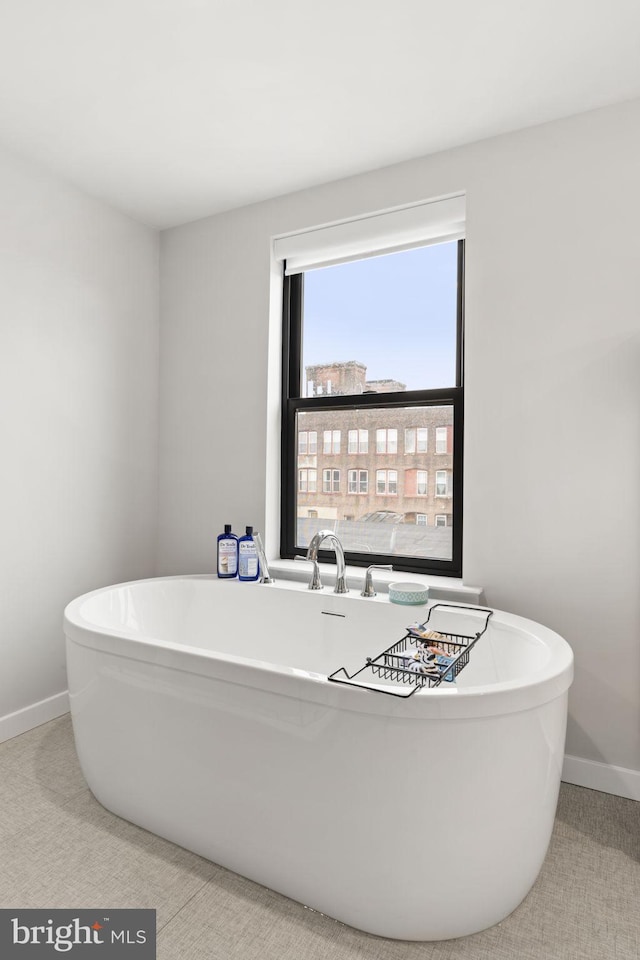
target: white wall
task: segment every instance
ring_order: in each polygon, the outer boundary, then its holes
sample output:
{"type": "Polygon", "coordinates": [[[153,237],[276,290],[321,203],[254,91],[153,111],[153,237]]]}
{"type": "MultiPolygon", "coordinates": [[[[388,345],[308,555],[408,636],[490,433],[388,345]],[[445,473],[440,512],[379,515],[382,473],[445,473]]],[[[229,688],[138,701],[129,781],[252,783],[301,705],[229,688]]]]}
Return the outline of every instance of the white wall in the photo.
{"type": "Polygon", "coordinates": [[[157,496],[158,235],[9,154],[0,154],[0,436],[1,440],[0,501],[0,741],[66,709],[63,697],[57,697],[66,687],[62,611],[67,602],[84,591],[111,582],[154,574],[157,496]]]}
{"type": "Polygon", "coordinates": [[[576,677],[571,696],[567,752],[578,757],[640,772],[640,280],[640,231],[640,100],[315,188],[173,229],[162,234],[160,498],[159,573],[200,572],[215,569],[214,538],[225,521],[264,527],[267,454],[265,444],[270,286],[270,235],[462,190],[467,192],[466,362],[467,366],[464,573],[466,582],[484,585],[489,604],[540,620],[566,636],[576,653],[576,677]]]}

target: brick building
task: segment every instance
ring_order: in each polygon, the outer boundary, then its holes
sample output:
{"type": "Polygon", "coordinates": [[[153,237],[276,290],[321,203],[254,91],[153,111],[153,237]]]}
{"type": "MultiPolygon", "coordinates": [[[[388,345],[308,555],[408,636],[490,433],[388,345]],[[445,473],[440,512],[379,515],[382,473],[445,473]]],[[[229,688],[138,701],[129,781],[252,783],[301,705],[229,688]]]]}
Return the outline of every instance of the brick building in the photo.
{"type": "MultiPolygon", "coordinates": [[[[297,517],[354,521],[362,520],[448,527],[452,522],[453,409],[449,406],[304,412],[298,415],[298,440],[297,517]]],[[[381,393],[404,391],[405,385],[392,380],[366,381],[366,365],[354,361],[315,365],[306,368],[306,395],[381,393]]]]}

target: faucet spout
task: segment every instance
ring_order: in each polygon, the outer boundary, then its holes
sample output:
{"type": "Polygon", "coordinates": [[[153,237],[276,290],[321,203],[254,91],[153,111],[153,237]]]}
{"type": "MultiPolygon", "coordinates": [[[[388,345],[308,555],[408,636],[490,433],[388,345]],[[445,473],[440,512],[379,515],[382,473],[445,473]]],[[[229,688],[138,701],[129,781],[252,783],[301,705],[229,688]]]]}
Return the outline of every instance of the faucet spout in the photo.
{"type": "Polygon", "coordinates": [[[275,579],[270,576],[265,549],[260,535],[258,532],[254,532],[254,541],[256,548],[260,570],[261,571],[260,582],[262,584],[271,584],[275,582],[275,579]]]}
{"type": "Polygon", "coordinates": [[[307,552],[306,559],[311,561],[317,564],[318,551],[321,545],[325,540],[329,541],[336,555],[336,584],[334,590],[335,593],[342,594],[347,593],[348,589],[346,581],[346,567],[343,547],[337,535],[332,530],[321,530],[314,535],[309,544],[307,552]]]}

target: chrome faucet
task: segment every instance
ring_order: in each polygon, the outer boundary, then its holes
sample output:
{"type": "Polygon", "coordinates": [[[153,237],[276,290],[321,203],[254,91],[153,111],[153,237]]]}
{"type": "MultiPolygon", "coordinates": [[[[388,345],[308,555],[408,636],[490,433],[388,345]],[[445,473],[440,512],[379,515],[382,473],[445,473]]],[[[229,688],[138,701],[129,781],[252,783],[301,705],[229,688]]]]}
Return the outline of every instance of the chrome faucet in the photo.
{"type": "Polygon", "coordinates": [[[392,565],[378,565],[374,564],[367,567],[364,585],[362,590],[360,596],[369,598],[377,595],[373,584],[372,573],[373,570],[393,570],[392,565]]]}
{"type": "Polygon", "coordinates": [[[269,572],[265,549],[260,535],[258,532],[254,532],[253,536],[257,554],[261,576],[259,582],[262,584],[271,584],[275,582],[275,579],[271,577],[269,572]]]}
{"type": "Polygon", "coordinates": [[[343,594],[348,592],[346,581],[346,568],[343,548],[341,542],[332,530],[321,530],[314,535],[309,544],[306,556],[306,560],[314,563],[314,576],[310,585],[310,589],[320,589],[321,586],[317,572],[318,552],[321,545],[325,540],[329,540],[335,552],[337,569],[334,593],[343,594]]]}
{"type": "Polygon", "coordinates": [[[295,561],[304,562],[311,562],[313,565],[312,577],[308,585],[308,590],[322,590],[323,586],[320,577],[319,566],[317,560],[308,558],[297,555],[294,558],[295,561]]]}

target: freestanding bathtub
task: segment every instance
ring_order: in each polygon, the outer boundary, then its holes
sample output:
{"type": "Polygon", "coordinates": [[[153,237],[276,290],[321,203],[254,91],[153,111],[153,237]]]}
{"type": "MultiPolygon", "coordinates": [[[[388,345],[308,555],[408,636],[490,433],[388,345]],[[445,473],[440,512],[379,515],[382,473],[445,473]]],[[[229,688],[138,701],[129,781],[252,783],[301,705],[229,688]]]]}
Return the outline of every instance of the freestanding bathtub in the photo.
{"type": "MultiPolygon", "coordinates": [[[[534,883],[546,853],[554,819],[563,758],[568,692],[574,661],[568,643],[544,626],[496,610],[456,682],[418,691],[408,700],[328,681],[326,676],[342,666],[350,673],[402,636],[408,622],[427,619],[427,607],[397,607],[381,596],[372,599],[307,591],[304,584],[282,581],[270,586],[194,576],[138,581],[100,590],[74,600],[65,611],[70,699],[77,750],[86,780],[98,800],[112,812],[211,860],[354,927],[383,937],[433,941],[471,934],[499,922],[520,903],[534,883]]],[[[459,615],[474,623],[474,606],[459,615]]]]}

